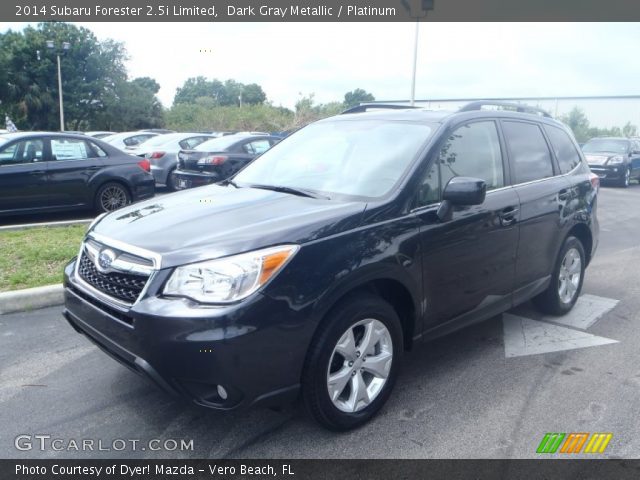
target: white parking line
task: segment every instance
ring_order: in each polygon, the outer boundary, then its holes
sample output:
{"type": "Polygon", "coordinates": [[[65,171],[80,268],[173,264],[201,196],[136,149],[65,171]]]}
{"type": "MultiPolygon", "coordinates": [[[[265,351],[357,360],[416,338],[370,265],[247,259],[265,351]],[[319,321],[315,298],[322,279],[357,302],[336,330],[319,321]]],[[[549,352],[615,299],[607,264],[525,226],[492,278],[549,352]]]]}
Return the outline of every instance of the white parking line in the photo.
{"type": "Polygon", "coordinates": [[[612,299],[586,294],[580,297],[570,312],[563,316],[545,316],[539,321],[507,313],[503,315],[505,358],[532,355],[616,343],[617,340],[596,336],[583,331],[590,327],[604,315],[615,307],[619,301],[612,299]]]}
{"type": "Polygon", "coordinates": [[[546,321],[551,323],[564,325],[570,327],[585,330],[591,326],[606,313],[614,308],[619,301],[618,300],[606,298],[588,294],[584,294],[579,299],[571,311],[563,316],[546,316],[541,320],[546,321]]]}
{"type": "Polygon", "coordinates": [[[510,314],[503,314],[505,358],[547,353],[616,343],[619,343],[615,340],[597,336],[581,331],[544,322],[534,320],[510,314]]]}

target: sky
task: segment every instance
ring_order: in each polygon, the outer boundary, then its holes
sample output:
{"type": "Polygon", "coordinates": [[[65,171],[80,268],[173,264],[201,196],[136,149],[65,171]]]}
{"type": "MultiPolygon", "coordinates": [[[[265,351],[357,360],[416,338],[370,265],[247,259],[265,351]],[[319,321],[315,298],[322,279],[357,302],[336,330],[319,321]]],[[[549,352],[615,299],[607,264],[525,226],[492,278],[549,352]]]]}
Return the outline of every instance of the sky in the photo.
{"type": "MultiPolygon", "coordinates": [[[[314,94],[317,102],[342,101],[345,93],[356,88],[362,88],[372,93],[377,100],[401,100],[410,97],[415,23],[129,23],[76,23],[92,30],[100,40],[111,38],[124,43],[129,55],[127,66],[130,77],[151,76],[162,86],[158,96],[166,107],[171,105],[176,89],[189,77],[202,76],[224,80],[230,78],[245,83],[259,83],[275,105],[290,107],[303,95],[314,94]]],[[[640,23],[430,23],[420,23],[417,69],[416,99],[640,94],[640,62],[637,54],[640,43],[640,23]]],[[[0,23],[0,31],[23,28],[24,24],[0,23]]]]}

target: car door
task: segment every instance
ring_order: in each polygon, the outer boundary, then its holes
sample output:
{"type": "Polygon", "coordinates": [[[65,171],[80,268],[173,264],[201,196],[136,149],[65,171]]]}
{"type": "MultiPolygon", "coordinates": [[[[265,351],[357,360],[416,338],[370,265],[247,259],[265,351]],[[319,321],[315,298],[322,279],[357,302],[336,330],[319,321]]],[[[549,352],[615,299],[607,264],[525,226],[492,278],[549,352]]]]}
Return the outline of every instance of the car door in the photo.
{"type": "Polygon", "coordinates": [[[0,212],[28,210],[39,208],[45,208],[49,206],[47,185],[46,164],[43,160],[45,155],[45,140],[41,138],[30,138],[12,142],[0,148],[0,212]]]}
{"type": "Polygon", "coordinates": [[[510,307],[515,273],[515,255],[517,250],[519,209],[518,196],[509,185],[503,152],[504,148],[495,120],[484,119],[463,124],[451,129],[438,149],[431,167],[424,177],[418,195],[416,214],[420,219],[420,229],[424,292],[426,303],[425,325],[427,329],[444,328],[490,317],[510,307]],[[450,219],[441,221],[437,214],[442,192],[450,178],[459,176],[473,177],[485,180],[487,187],[486,200],[480,205],[454,208],[450,219]]]}
{"type": "Polygon", "coordinates": [[[48,180],[51,202],[58,206],[84,206],[92,204],[93,198],[93,192],[91,188],[90,181],[97,171],[103,167],[103,161],[90,143],[83,139],[71,137],[56,136],[50,138],[51,152],[51,159],[48,163],[48,180]]]}
{"type": "Polygon", "coordinates": [[[549,146],[539,123],[516,120],[502,120],[501,124],[507,149],[514,187],[520,199],[520,240],[518,246],[516,266],[516,288],[514,295],[514,302],[530,297],[532,292],[540,290],[551,274],[562,239],[560,234],[562,226],[568,217],[564,211],[571,200],[572,194],[570,182],[559,171],[553,160],[549,146]]]}

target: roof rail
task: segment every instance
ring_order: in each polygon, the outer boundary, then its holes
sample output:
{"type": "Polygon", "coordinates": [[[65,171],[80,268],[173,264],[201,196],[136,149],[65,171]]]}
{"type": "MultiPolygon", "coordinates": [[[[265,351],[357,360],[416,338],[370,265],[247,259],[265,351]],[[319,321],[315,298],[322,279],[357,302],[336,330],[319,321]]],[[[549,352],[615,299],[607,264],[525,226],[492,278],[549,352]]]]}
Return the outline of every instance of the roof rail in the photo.
{"type": "Polygon", "coordinates": [[[529,113],[551,118],[550,114],[544,110],[539,108],[521,104],[511,102],[482,100],[471,102],[460,108],[459,112],[474,111],[481,110],[483,106],[492,106],[505,107],[505,109],[515,109],[516,112],[529,113]]]}
{"type": "Polygon", "coordinates": [[[390,109],[394,110],[405,109],[414,109],[420,107],[413,106],[393,104],[388,104],[381,103],[377,104],[363,104],[350,108],[340,113],[343,114],[360,113],[365,112],[370,109],[390,109]]]}

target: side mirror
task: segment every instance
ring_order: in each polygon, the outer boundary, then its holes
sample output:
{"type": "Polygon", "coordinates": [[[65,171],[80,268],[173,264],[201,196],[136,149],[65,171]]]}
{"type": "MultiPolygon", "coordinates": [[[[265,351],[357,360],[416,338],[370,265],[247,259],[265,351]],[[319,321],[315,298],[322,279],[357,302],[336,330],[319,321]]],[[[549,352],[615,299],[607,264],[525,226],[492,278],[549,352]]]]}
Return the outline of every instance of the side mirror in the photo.
{"type": "Polygon", "coordinates": [[[436,213],[441,222],[447,221],[451,218],[452,206],[464,206],[479,205],[484,202],[486,195],[486,182],[480,179],[468,177],[453,177],[446,185],[443,192],[441,205],[436,213]]]}
{"type": "Polygon", "coordinates": [[[443,192],[443,200],[449,200],[452,205],[461,206],[478,205],[484,202],[486,194],[486,184],[484,180],[468,177],[453,177],[447,184],[443,192]]]}

